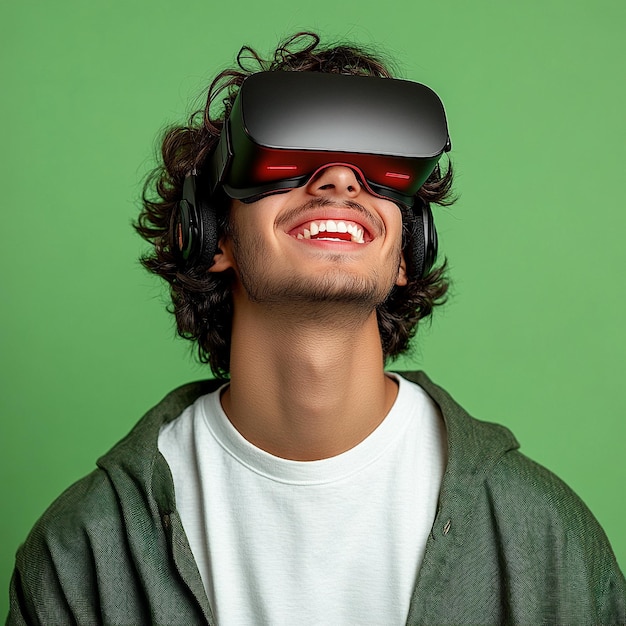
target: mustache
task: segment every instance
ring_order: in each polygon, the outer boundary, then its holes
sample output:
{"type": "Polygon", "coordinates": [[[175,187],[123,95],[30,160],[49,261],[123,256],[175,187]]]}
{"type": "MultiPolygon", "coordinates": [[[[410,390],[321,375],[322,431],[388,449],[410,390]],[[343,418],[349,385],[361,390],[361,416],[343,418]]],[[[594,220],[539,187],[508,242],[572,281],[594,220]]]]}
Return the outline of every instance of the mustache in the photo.
{"type": "Polygon", "coordinates": [[[279,226],[292,223],[298,220],[301,216],[314,209],[327,208],[351,209],[363,216],[369,228],[374,229],[374,235],[381,236],[385,231],[385,227],[383,222],[380,217],[361,204],[357,202],[347,199],[340,201],[322,197],[318,198],[313,198],[301,204],[289,209],[277,219],[276,224],[279,226]]]}

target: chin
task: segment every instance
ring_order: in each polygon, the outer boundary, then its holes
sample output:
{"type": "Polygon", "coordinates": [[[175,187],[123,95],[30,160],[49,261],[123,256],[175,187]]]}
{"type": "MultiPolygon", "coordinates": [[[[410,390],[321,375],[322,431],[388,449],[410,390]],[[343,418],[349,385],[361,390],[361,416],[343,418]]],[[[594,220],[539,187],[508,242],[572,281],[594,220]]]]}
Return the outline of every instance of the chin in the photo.
{"type": "Polygon", "coordinates": [[[268,281],[246,281],[242,276],[242,282],[250,300],[254,302],[277,305],[284,304],[307,303],[312,306],[319,304],[351,304],[362,309],[373,310],[386,299],[394,284],[389,283],[382,285],[378,277],[371,277],[348,274],[344,271],[327,272],[323,277],[292,277],[288,280],[272,284],[268,281]]]}

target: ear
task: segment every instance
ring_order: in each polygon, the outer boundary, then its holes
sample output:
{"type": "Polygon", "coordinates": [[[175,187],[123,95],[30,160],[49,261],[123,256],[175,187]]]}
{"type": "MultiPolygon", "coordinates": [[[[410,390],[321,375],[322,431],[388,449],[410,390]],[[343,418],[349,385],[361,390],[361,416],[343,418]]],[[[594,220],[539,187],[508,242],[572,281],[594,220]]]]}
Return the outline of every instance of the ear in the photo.
{"type": "Polygon", "coordinates": [[[221,238],[218,245],[218,250],[213,259],[213,263],[209,269],[210,272],[222,272],[228,269],[234,269],[236,266],[232,250],[232,241],[228,238],[221,238]]]}
{"type": "Polygon", "coordinates": [[[403,251],[402,253],[398,270],[398,275],[395,284],[397,286],[403,287],[408,284],[407,269],[405,256],[403,251]]]}

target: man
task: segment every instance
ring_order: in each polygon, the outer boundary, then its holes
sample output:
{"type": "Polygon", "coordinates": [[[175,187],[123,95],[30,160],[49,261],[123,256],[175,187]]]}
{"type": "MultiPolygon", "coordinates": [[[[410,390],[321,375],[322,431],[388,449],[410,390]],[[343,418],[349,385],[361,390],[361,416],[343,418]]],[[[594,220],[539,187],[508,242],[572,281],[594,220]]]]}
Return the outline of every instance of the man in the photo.
{"type": "Polygon", "coordinates": [[[588,510],[561,481],[520,454],[514,437],[504,428],[472,419],[422,373],[386,374],[383,364],[406,349],[418,323],[443,299],[447,286],[442,267],[433,269],[437,240],[428,204],[449,202],[452,169],[443,174],[436,163],[450,145],[443,108],[436,95],[424,86],[391,79],[379,60],[351,46],[321,47],[315,34],[299,34],[279,47],[270,63],[245,47],[262,71],[229,70],[213,82],[205,110],[186,126],[170,130],[163,142],[163,165],[148,183],[137,229],[155,248],[143,264],[169,282],[179,333],[197,343],[200,356],[222,380],[192,384],[172,392],[140,421],[131,434],[98,462],[99,469],[69,489],[42,517],[18,554],[11,590],[10,623],[227,624],[625,623],[626,585],[602,530],[588,510]],[[226,89],[225,110],[213,118],[211,108],[226,89]]]}

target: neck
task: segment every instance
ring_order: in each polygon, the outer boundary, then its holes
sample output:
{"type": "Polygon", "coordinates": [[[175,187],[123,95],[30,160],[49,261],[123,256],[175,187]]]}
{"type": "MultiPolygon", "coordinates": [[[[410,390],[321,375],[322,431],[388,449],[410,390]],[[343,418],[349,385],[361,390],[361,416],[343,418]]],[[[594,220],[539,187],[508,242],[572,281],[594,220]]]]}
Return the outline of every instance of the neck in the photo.
{"type": "Polygon", "coordinates": [[[360,443],[380,424],[392,406],[397,393],[396,383],[384,375],[382,350],[375,311],[360,315],[343,315],[335,309],[332,317],[321,310],[313,316],[308,308],[305,319],[295,319],[293,304],[285,314],[275,307],[266,308],[248,302],[243,310],[237,307],[233,322],[231,357],[231,383],[221,401],[231,422],[248,441],[270,453],[285,458],[304,461],[326,458],[342,453],[360,443]]]}

